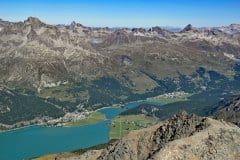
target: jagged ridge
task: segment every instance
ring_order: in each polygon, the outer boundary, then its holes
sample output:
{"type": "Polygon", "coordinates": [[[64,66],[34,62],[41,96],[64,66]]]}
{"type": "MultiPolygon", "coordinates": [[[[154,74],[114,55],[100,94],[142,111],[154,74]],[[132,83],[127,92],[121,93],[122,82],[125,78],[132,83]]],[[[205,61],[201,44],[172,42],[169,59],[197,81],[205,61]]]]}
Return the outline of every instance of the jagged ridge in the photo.
{"type": "Polygon", "coordinates": [[[132,160],[139,159],[137,160],[150,159],[162,159],[166,160],[173,159],[230,159],[234,160],[239,158],[240,150],[240,143],[238,136],[240,136],[240,129],[236,126],[208,118],[204,118],[193,115],[189,115],[184,112],[176,115],[172,118],[156,126],[150,127],[150,128],[132,132],[127,136],[111,145],[107,149],[96,151],[89,151],[78,157],[75,159],[85,159],[90,160],[94,159],[105,160],[111,159],[120,160],[132,160]]]}

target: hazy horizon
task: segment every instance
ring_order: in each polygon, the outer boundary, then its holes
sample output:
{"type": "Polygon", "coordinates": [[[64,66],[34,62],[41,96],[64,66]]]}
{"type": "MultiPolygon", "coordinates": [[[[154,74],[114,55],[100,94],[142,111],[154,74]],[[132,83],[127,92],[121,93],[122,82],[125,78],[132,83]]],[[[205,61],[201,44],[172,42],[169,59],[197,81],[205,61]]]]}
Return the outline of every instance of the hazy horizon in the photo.
{"type": "Polygon", "coordinates": [[[19,1],[15,0],[10,1],[2,0],[0,3],[1,8],[0,13],[0,17],[1,19],[15,22],[24,20],[30,16],[39,18],[42,21],[49,24],[70,24],[73,20],[86,26],[95,27],[141,27],[147,28],[154,26],[180,27],[181,28],[189,24],[191,24],[196,27],[204,27],[225,26],[234,23],[240,23],[240,1],[234,0],[204,0],[200,1],[186,0],[144,0],[140,1],[134,0],[129,1],[125,0],[120,1],[114,0],[104,0],[100,1],[96,0],[83,0],[79,1],[73,0],[60,0],[54,3],[53,1],[45,0],[38,0],[34,1],[26,0],[19,1]]]}

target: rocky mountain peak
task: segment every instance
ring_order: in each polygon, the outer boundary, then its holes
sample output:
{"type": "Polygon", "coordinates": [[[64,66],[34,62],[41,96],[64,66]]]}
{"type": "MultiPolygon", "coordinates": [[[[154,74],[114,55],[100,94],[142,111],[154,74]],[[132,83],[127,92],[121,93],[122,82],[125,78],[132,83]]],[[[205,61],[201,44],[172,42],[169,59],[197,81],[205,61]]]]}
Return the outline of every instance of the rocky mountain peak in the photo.
{"type": "Polygon", "coordinates": [[[153,32],[157,32],[159,34],[165,34],[163,33],[167,30],[164,30],[160,27],[158,26],[156,26],[149,29],[149,31],[153,32]]]}
{"type": "Polygon", "coordinates": [[[188,24],[188,25],[184,27],[184,29],[180,32],[185,32],[193,30],[193,26],[190,24],[188,24]]]}
{"type": "Polygon", "coordinates": [[[166,145],[166,143],[167,143],[174,140],[190,136],[197,132],[198,132],[208,127],[210,125],[207,123],[207,119],[205,118],[200,117],[193,114],[188,114],[188,113],[184,111],[175,115],[167,121],[164,125],[160,126],[154,134],[153,139],[153,149],[149,155],[150,157],[166,145]]]}
{"type": "Polygon", "coordinates": [[[4,20],[0,18],[0,27],[5,27],[11,24],[11,22],[5,21],[4,20]]]}
{"type": "Polygon", "coordinates": [[[27,20],[24,21],[24,24],[29,25],[36,27],[41,27],[45,25],[41,20],[35,17],[28,17],[27,20]]]}
{"type": "Polygon", "coordinates": [[[72,21],[70,25],[73,26],[75,26],[77,23],[74,21],[72,21]]]}
{"type": "Polygon", "coordinates": [[[74,30],[79,27],[82,28],[87,28],[81,24],[74,21],[73,20],[69,26],[69,29],[74,30]]]}
{"type": "Polygon", "coordinates": [[[161,27],[157,26],[150,28],[149,31],[154,31],[159,32],[157,31],[162,31],[161,27]]]}
{"type": "Polygon", "coordinates": [[[240,28],[240,24],[230,24],[229,26],[232,28],[240,28]]]}
{"type": "Polygon", "coordinates": [[[69,29],[75,29],[76,25],[77,25],[75,21],[72,21],[69,27],[71,28],[69,29]]]}
{"type": "Polygon", "coordinates": [[[134,33],[138,32],[145,33],[146,31],[146,29],[142,28],[132,28],[132,32],[136,32],[134,33]]]}

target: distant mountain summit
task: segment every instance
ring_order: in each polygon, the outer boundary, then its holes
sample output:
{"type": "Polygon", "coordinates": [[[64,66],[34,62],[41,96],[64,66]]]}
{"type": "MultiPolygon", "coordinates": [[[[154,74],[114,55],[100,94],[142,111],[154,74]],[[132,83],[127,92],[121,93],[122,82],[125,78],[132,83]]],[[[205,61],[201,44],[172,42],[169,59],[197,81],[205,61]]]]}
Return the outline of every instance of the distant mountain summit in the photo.
{"type": "Polygon", "coordinates": [[[74,21],[72,21],[69,27],[71,28],[69,29],[73,29],[71,30],[75,29],[76,25],[77,27],[77,23],[74,21]]]}
{"type": "Polygon", "coordinates": [[[26,25],[30,25],[34,27],[42,27],[46,25],[46,24],[39,20],[38,18],[34,17],[28,17],[27,20],[24,21],[25,26],[26,25]]]}
{"type": "Polygon", "coordinates": [[[5,21],[1,19],[0,20],[0,28],[6,27],[7,26],[11,24],[11,22],[5,21]]]}
{"type": "Polygon", "coordinates": [[[189,24],[182,29],[184,30],[181,30],[181,32],[185,32],[197,30],[194,28],[193,27],[191,24],[189,24]]]}
{"type": "Polygon", "coordinates": [[[232,35],[240,34],[240,24],[231,24],[231,25],[223,27],[217,27],[218,30],[220,30],[225,33],[232,35]]]}

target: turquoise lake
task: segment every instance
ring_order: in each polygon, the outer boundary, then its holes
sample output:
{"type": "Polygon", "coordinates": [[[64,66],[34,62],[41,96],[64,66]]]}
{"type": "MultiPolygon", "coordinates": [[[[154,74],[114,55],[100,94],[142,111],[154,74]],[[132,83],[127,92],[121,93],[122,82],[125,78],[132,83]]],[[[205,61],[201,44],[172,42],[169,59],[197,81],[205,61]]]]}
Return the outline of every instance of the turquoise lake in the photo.
{"type": "MultiPolygon", "coordinates": [[[[51,153],[54,153],[70,151],[82,148],[85,148],[99,144],[106,143],[108,142],[108,135],[109,129],[108,122],[124,110],[120,108],[105,108],[98,111],[105,114],[107,119],[106,121],[95,124],[78,127],[52,127],[32,126],[28,127],[0,133],[0,160],[19,160],[51,153]]],[[[124,108],[132,108],[137,106],[141,104],[153,104],[145,101],[139,101],[137,102],[132,102],[125,105],[124,104],[124,108]]]]}

